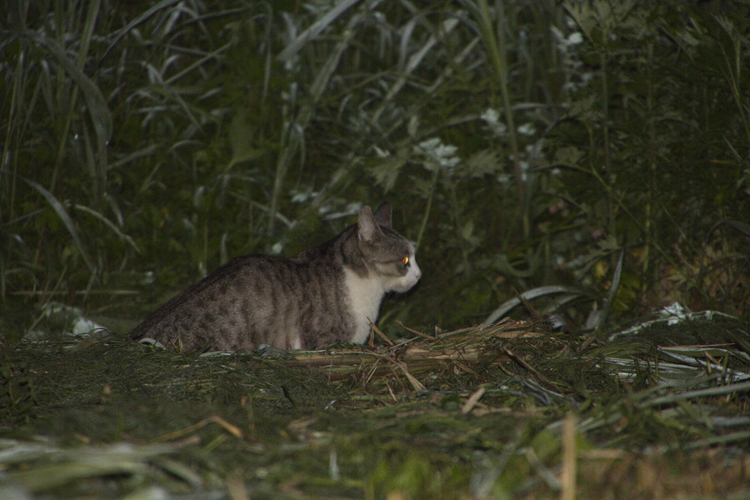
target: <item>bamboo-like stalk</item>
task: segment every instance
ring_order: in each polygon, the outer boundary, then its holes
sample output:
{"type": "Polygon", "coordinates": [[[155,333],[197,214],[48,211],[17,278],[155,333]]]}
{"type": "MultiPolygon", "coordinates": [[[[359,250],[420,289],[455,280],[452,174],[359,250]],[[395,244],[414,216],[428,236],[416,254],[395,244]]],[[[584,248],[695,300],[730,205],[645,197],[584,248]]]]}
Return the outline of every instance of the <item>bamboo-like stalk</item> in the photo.
{"type": "Polygon", "coordinates": [[[475,13],[485,45],[490,57],[491,64],[498,78],[504,112],[513,159],[514,173],[518,191],[519,207],[521,214],[524,236],[528,237],[530,230],[530,223],[526,206],[526,198],[524,181],[520,163],[518,143],[515,127],[513,110],[510,95],[507,64],[507,49],[505,41],[505,19],[503,6],[500,0],[495,1],[496,26],[494,30],[487,0],[479,0],[478,11],[475,13]]]}

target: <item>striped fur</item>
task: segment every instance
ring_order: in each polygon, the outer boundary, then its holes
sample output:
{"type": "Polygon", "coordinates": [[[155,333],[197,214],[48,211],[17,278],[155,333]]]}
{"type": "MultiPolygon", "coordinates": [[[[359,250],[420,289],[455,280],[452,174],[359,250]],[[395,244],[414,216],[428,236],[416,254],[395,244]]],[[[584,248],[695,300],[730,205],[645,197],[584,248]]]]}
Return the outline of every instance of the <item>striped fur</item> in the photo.
{"type": "Polygon", "coordinates": [[[385,293],[393,291],[404,292],[414,286],[422,275],[415,260],[413,246],[391,228],[391,206],[385,202],[373,213],[369,207],[364,207],[360,213],[358,223],[349,227],[332,240],[321,246],[301,253],[289,259],[263,255],[242,256],[234,259],[162,306],[131,332],[133,339],[151,338],[170,348],[228,351],[252,350],[265,343],[283,349],[321,349],[335,343],[364,343],[369,333],[369,320],[376,321],[381,300],[385,293]]]}

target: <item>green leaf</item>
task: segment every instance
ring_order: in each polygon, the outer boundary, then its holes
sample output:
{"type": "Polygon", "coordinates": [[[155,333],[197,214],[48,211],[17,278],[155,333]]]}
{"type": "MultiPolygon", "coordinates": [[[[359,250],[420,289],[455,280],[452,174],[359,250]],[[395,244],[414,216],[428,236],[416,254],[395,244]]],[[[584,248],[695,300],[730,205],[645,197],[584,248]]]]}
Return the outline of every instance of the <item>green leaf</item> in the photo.
{"type": "Polygon", "coordinates": [[[402,168],[407,163],[407,158],[402,155],[398,155],[386,159],[370,169],[371,173],[375,179],[376,184],[381,185],[386,193],[390,191],[395,185],[402,168]]]}
{"type": "Polygon", "coordinates": [[[501,172],[504,166],[497,151],[492,149],[483,149],[474,154],[460,167],[456,171],[457,175],[465,175],[474,178],[482,178],[489,174],[495,174],[501,172]]]}
{"type": "Polygon", "coordinates": [[[253,134],[253,128],[244,109],[240,109],[235,114],[229,128],[229,137],[233,155],[231,160],[226,168],[228,170],[238,163],[255,160],[266,154],[267,150],[254,148],[252,140],[253,134]]]}

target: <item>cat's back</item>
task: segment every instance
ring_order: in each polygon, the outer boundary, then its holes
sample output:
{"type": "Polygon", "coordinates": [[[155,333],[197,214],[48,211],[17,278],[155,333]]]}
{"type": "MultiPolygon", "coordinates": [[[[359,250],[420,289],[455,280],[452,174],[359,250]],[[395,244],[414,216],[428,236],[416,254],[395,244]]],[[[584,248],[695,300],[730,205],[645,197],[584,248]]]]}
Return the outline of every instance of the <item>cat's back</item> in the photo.
{"type": "MultiPolygon", "coordinates": [[[[346,313],[341,307],[345,299],[341,285],[344,273],[334,248],[321,248],[304,252],[293,258],[285,258],[260,254],[237,257],[165,304],[151,315],[130,334],[133,339],[151,338],[170,348],[229,351],[250,350],[266,344],[285,349],[315,348],[319,344],[318,339],[311,338],[310,332],[328,332],[343,331],[348,328],[346,313]],[[338,315],[338,321],[325,320],[332,315],[338,315]]],[[[329,343],[343,340],[330,335],[322,337],[329,343]]]]}

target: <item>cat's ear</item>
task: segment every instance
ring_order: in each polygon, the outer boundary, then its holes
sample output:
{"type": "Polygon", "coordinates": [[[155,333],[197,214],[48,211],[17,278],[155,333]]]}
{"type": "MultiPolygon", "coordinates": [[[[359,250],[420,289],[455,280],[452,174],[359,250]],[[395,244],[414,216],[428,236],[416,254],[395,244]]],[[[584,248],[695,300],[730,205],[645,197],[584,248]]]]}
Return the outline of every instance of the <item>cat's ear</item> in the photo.
{"type": "Polygon", "coordinates": [[[392,210],[391,206],[388,202],[384,202],[377,208],[373,215],[377,223],[383,226],[390,228],[392,227],[392,210]]]}
{"type": "Polygon", "coordinates": [[[383,233],[382,232],[369,206],[364,206],[360,212],[358,220],[358,234],[361,241],[372,242],[374,238],[383,233]]]}

